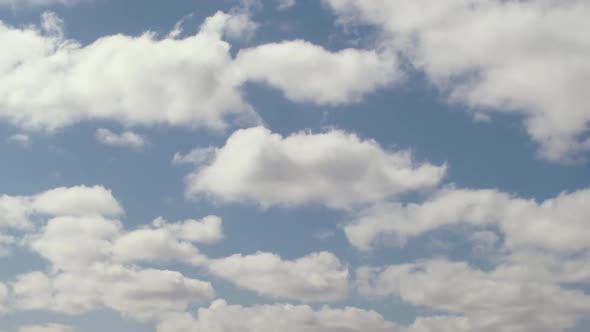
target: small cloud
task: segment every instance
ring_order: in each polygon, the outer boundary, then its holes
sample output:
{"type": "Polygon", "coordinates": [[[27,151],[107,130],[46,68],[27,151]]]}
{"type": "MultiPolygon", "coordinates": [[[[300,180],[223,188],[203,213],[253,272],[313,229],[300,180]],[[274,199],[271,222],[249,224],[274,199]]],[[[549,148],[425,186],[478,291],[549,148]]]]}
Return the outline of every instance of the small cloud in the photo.
{"type": "Polygon", "coordinates": [[[284,10],[290,9],[291,8],[296,4],[296,0],[277,0],[277,9],[281,11],[284,10]]]}
{"type": "Polygon", "coordinates": [[[108,129],[103,128],[99,128],[96,132],[95,136],[98,141],[103,144],[111,146],[138,149],[145,147],[148,143],[147,139],[143,136],[131,131],[125,131],[120,133],[116,133],[108,129]]]}
{"type": "Polygon", "coordinates": [[[28,146],[31,142],[31,140],[29,136],[25,134],[16,134],[9,137],[8,137],[7,141],[10,143],[19,144],[23,146],[28,146]]]}
{"type": "Polygon", "coordinates": [[[209,161],[214,157],[217,150],[215,147],[209,147],[205,148],[198,148],[193,150],[184,156],[180,153],[175,153],[172,160],[172,164],[175,165],[189,164],[192,165],[199,165],[209,161]]]}
{"type": "Polygon", "coordinates": [[[322,241],[326,241],[332,238],[336,235],[335,231],[326,229],[318,231],[312,236],[317,239],[322,241]]]}

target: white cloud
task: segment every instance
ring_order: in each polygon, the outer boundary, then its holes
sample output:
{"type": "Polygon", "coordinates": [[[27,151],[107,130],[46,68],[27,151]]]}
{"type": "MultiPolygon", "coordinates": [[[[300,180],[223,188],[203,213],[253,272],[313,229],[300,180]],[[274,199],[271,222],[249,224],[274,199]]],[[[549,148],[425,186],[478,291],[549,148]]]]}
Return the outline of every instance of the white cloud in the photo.
{"type": "Polygon", "coordinates": [[[229,50],[230,45],[221,39],[221,26],[211,26],[216,17],[224,14],[220,12],[206,20],[198,34],[181,39],[168,38],[158,39],[151,32],[135,37],[120,35],[105,36],[86,46],[70,40],[64,40],[54,34],[29,28],[19,29],[0,24],[0,38],[10,51],[0,59],[0,107],[0,116],[17,125],[27,128],[53,130],[85,120],[109,119],[128,125],[146,125],[161,124],[218,129],[226,128],[228,116],[239,117],[248,122],[256,122],[257,116],[243,100],[235,82],[228,81],[226,71],[232,60],[229,50]],[[150,54],[149,59],[141,55],[150,54]]]}
{"type": "Polygon", "coordinates": [[[281,136],[261,127],[236,131],[227,141],[224,147],[216,149],[213,158],[186,178],[188,196],[206,195],[226,201],[253,201],[263,206],[278,205],[299,205],[311,203],[317,203],[336,208],[350,208],[354,205],[381,200],[397,194],[430,188],[437,185],[444,175],[447,167],[428,164],[419,164],[413,161],[410,152],[404,151],[384,150],[373,140],[362,140],[355,135],[336,130],[318,134],[300,132],[286,137],[281,136]]]}
{"type": "Polygon", "coordinates": [[[211,272],[236,284],[237,286],[255,291],[260,294],[283,299],[290,299],[309,302],[335,301],[345,299],[348,293],[348,268],[342,264],[336,256],[327,252],[314,253],[291,261],[285,260],[275,254],[259,252],[255,254],[244,256],[240,254],[210,261],[209,268],[211,272]]]}
{"type": "Polygon", "coordinates": [[[321,47],[302,40],[295,40],[277,43],[265,44],[254,48],[241,50],[236,57],[235,68],[244,77],[244,81],[260,82],[281,90],[288,99],[298,102],[308,102],[318,104],[338,105],[359,102],[367,94],[396,80],[400,79],[396,58],[390,53],[379,54],[373,51],[353,49],[347,49],[336,52],[331,52],[321,47]]]}
{"type": "Polygon", "coordinates": [[[204,257],[200,255],[198,249],[189,242],[179,240],[176,236],[166,229],[152,229],[147,228],[143,229],[135,230],[123,235],[116,240],[113,245],[113,253],[116,259],[123,261],[152,261],[177,259],[198,264],[204,261],[204,257]]]}
{"type": "MultiPolygon", "coordinates": [[[[15,216],[26,219],[35,214],[35,224],[45,223],[28,229],[17,241],[49,262],[47,272],[38,271],[19,275],[11,284],[13,308],[22,311],[40,310],[71,314],[79,314],[107,308],[139,321],[155,320],[171,312],[184,311],[191,305],[212,300],[215,294],[212,285],[208,282],[186,277],[179,272],[145,267],[137,264],[155,261],[168,261],[173,259],[195,264],[203,264],[207,258],[201,255],[193,243],[213,243],[223,238],[221,219],[215,216],[209,216],[199,220],[191,219],[171,224],[160,217],[149,225],[127,232],[120,221],[113,218],[124,212],[108,189],[101,187],[79,187],[59,188],[30,196],[9,197],[21,212],[15,216]]],[[[12,202],[4,197],[0,202],[12,202]]]]}
{"type": "Polygon", "coordinates": [[[66,270],[85,270],[97,262],[108,261],[112,254],[112,242],[122,231],[122,227],[119,221],[107,219],[102,217],[57,217],[49,220],[46,226],[38,234],[30,235],[27,241],[33,250],[43,257],[50,261],[55,268],[66,270]],[[67,238],[67,244],[63,241],[67,238]]]}
{"type": "Polygon", "coordinates": [[[375,312],[349,307],[342,309],[332,309],[327,306],[315,311],[311,307],[302,305],[297,306],[280,304],[245,307],[237,305],[228,305],[224,300],[217,300],[208,308],[202,308],[198,310],[197,318],[193,318],[190,314],[178,314],[170,316],[159,324],[157,332],[182,332],[197,331],[220,332],[274,332],[278,331],[289,332],[363,332],[367,331],[376,332],[391,332],[398,331],[393,323],[386,321],[382,316],[375,312]]]}
{"type": "Polygon", "coordinates": [[[118,216],[124,213],[122,208],[109,190],[101,186],[77,186],[73,187],[62,187],[53,189],[30,196],[14,196],[4,195],[0,196],[0,227],[23,229],[31,226],[30,217],[35,215],[66,216],[118,216]]]}
{"type": "Polygon", "coordinates": [[[441,260],[434,260],[418,263],[395,265],[383,268],[361,268],[357,273],[359,289],[362,294],[381,297],[390,295],[399,296],[405,301],[415,305],[430,307],[451,315],[434,318],[419,318],[408,331],[479,331],[483,332],[502,331],[524,332],[529,331],[562,331],[574,326],[577,321],[586,318],[590,308],[590,298],[581,291],[565,289],[539,278],[519,279],[501,269],[486,272],[472,268],[465,263],[457,263],[441,260]]]}
{"type": "Polygon", "coordinates": [[[210,215],[212,216],[207,216],[199,220],[190,219],[175,223],[168,223],[167,221],[160,217],[154,220],[153,225],[160,228],[166,229],[180,239],[186,240],[188,241],[209,244],[215,243],[223,239],[223,230],[221,217],[210,215]]]}
{"type": "Polygon", "coordinates": [[[237,10],[229,14],[218,12],[205,20],[197,34],[179,39],[180,27],[162,39],[149,32],[139,36],[115,35],[105,36],[88,45],[64,38],[62,19],[50,13],[45,14],[40,28],[31,27],[15,28],[0,22],[0,39],[9,51],[0,58],[0,117],[15,125],[31,130],[53,131],[82,121],[95,120],[110,120],[129,126],[167,125],[222,130],[231,124],[250,125],[261,122],[258,116],[242,96],[242,85],[250,81],[257,81],[280,89],[291,100],[321,104],[339,104],[359,101],[364,95],[398,78],[394,56],[369,51],[349,49],[331,52],[313,44],[297,40],[240,50],[236,59],[232,57],[229,44],[222,38],[237,39],[249,38],[258,25],[251,21],[249,13],[237,10]]]}
{"type": "Polygon", "coordinates": [[[516,113],[523,116],[525,126],[531,138],[540,144],[542,157],[555,161],[572,160],[590,149],[587,138],[590,122],[590,110],[586,101],[586,88],[590,81],[590,38],[586,32],[589,28],[590,4],[584,0],[561,1],[557,0],[526,1],[480,0],[454,0],[450,1],[422,0],[415,1],[389,0],[368,1],[358,0],[323,0],[338,15],[343,23],[357,23],[375,25],[381,28],[386,43],[402,54],[454,101],[464,103],[482,112],[516,113]]]}
{"type": "Polygon", "coordinates": [[[75,186],[73,187],[62,187],[50,190],[36,195],[32,197],[31,206],[32,210],[36,213],[58,216],[93,216],[97,215],[106,216],[119,216],[123,214],[124,210],[113,196],[111,191],[101,186],[95,186],[91,187],[85,186],[75,186]]]}
{"type": "Polygon", "coordinates": [[[72,332],[76,330],[70,326],[63,325],[59,324],[47,324],[45,325],[34,325],[24,326],[20,328],[19,328],[18,332],[72,332]]]}
{"type": "Polygon", "coordinates": [[[96,132],[95,136],[98,141],[103,144],[106,145],[131,148],[136,149],[140,149],[146,146],[148,143],[147,139],[143,136],[136,133],[132,131],[125,131],[120,133],[116,133],[104,128],[99,128],[96,132]]]}
{"type": "Polygon", "coordinates": [[[14,134],[7,138],[7,142],[12,143],[19,144],[23,146],[28,146],[31,142],[31,140],[29,136],[25,134],[14,134]]]}
{"type": "Polygon", "coordinates": [[[590,249],[590,233],[587,216],[590,215],[590,207],[586,203],[590,198],[590,189],[582,190],[571,193],[564,193],[554,198],[538,203],[532,200],[527,200],[494,190],[463,190],[450,188],[441,190],[421,204],[409,204],[405,205],[394,203],[379,205],[361,213],[355,222],[345,226],[345,233],[352,244],[361,249],[370,249],[377,241],[392,242],[403,245],[407,238],[418,236],[445,226],[465,224],[481,228],[493,227],[499,229],[506,237],[506,245],[511,248],[530,247],[568,253],[574,253],[590,249]]]}
{"type": "Polygon", "coordinates": [[[259,25],[251,20],[250,12],[247,10],[235,10],[232,14],[228,14],[220,12],[217,13],[213,16],[207,19],[204,28],[208,30],[218,31],[217,32],[231,40],[247,40],[253,37],[259,25]]]}
{"type": "Polygon", "coordinates": [[[114,264],[104,264],[98,263],[85,270],[60,272],[50,276],[40,272],[35,272],[18,277],[17,281],[13,284],[15,295],[16,307],[21,310],[44,310],[72,314],[78,314],[103,308],[109,308],[133,319],[141,321],[154,320],[168,313],[186,310],[190,304],[208,301],[214,297],[214,291],[210,283],[186,277],[175,271],[151,269],[142,269],[114,264]]]}

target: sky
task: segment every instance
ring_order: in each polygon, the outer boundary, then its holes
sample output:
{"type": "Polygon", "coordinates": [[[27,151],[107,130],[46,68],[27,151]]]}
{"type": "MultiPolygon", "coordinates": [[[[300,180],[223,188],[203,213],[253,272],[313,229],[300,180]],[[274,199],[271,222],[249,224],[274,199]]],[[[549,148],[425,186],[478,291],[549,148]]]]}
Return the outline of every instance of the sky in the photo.
{"type": "Polygon", "coordinates": [[[586,331],[590,330],[590,113],[586,99],[590,78],[590,3],[584,0],[267,0],[0,0],[0,332],[275,332],[406,332],[586,331]]]}

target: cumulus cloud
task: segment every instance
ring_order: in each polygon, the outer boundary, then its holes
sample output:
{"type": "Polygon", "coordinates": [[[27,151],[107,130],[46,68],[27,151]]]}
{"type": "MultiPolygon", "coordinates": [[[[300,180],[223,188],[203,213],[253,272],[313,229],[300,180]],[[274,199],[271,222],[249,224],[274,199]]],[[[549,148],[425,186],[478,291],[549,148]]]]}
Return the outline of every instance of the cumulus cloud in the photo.
{"type": "Polygon", "coordinates": [[[236,284],[237,286],[255,291],[260,294],[277,298],[297,300],[307,302],[319,302],[343,300],[348,296],[348,268],[342,264],[338,258],[331,253],[325,252],[314,253],[294,260],[284,260],[279,256],[269,253],[258,252],[252,255],[243,255],[239,254],[210,261],[208,266],[211,272],[236,284]]]}
{"type": "Polygon", "coordinates": [[[354,49],[346,49],[334,53],[308,42],[301,40],[294,40],[277,43],[265,44],[254,48],[242,50],[238,53],[235,63],[236,68],[247,80],[263,83],[282,91],[287,98],[293,101],[333,105],[346,104],[360,101],[366,94],[401,78],[398,70],[395,57],[390,53],[379,54],[373,51],[354,49]]]}
{"type": "Polygon", "coordinates": [[[115,264],[105,264],[97,263],[86,270],[80,271],[63,271],[50,276],[40,272],[35,272],[17,277],[17,281],[13,284],[16,307],[21,310],[44,310],[72,314],[78,314],[103,308],[108,308],[116,311],[130,318],[141,321],[154,320],[167,313],[186,310],[190,304],[211,300],[215,293],[210,283],[186,277],[176,271],[152,269],[143,269],[115,264]]]}
{"type": "Polygon", "coordinates": [[[565,289],[539,278],[521,279],[501,269],[487,272],[472,268],[465,263],[457,263],[444,260],[433,260],[423,262],[389,266],[382,268],[362,267],[357,272],[359,291],[365,295],[381,297],[386,296],[399,296],[405,301],[414,305],[425,306],[449,314],[435,317],[419,318],[407,331],[479,331],[483,332],[502,331],[561,331],[574,326],[577,321],[586,318],[590,310],[590,298],[582,291],[565,289]]]}
{"type": "MultiPolygon", "coordinates": [[[[412,161],[411,152],[382,149],[375,141],[361,139],[355,135],[336,130],[318,134],[299,132],[286,137],[281,136],[261,127],[256,127],[237,131],[229,138],[224,146],[213,151],[200,149],[183,159],[194,159],[205,151],[210,155],[199,160],[208,160],[186,178],[187,194],[191,196],[206,195],[225,201],[253,201],[263,206],[280,205],[297,205],[317,203],[335,208],[346,209],[354,205],[382,200],[393,195],[430,188],[437,185],[445,174],[446,167],[412,161]]],[[[181,156],[174,159],[182,160],[181,156]]]]}
{"type": "Polygon", "coordinates": [[[110,216],[118,216],[124,213],[122,208],[109,190],[101,186],[76,186],[74,187],[62,187],[53,189],[30,196],[14,196],[4,195],[0,196],[0,227],[21,229],[26,228],[31,226],[31,222],[30,217],[36,215],[65,216],[95,216],[99,215],[110,216]]]}
{"type": "MultiPolygon", "coordinates": [[[[28,26],[19,29],[0,22],[0,37],[8,49],[0,60],[0,117],[15,125],[31,130],[53,131],[82,121],[95,120],[110,120],[129,126],[167,125],[222,130],[231,125],[250,125],[259,123],[260,119],[242,95],[242,86],[249,81],[256,81],[278,88],[289,98],[295,101],[319,104],[340,104],[358,101],[365,95],[397,78],[395,57],[371,51],[349,49],[332,52],[310,43],[297,40],[242,49],[235,59],[230,52],[231,45],[222,38],[244,39],[253,33],[257,26],[246,11],[234,11],[229,14],[218,12],[205,20],[198,33],[179,39],[181,26],[167,36],[160,38],[149,32],[139,36],[115,35],[105,36],[87,45],[64,38],[63,23],[55,14],[46,13],[40,28],[28,26]]],[[[104,132],[98,136],[112,137],[104,132]]]]}
{"type": "Polygon", "coordinates": [[[177,314],[169,317],[161,322],[158,327],[158,332],[184,332],[205,330],[209,332],[273,332],[277,331],[292,332],[331,332],[335,331],[358,332],[364,331],[379,332],[391,332],[398,331],[393,323],[387,321],[376,312],[348,307],[341,309],[335,309],[324,307],[316,311],[309,306],[301,305],[297,306],[280,304],[246,307],[238,305],[228,305],[224,300],[217,300],[208,308],[202,308],[198,310],[197,317],[193,317],[189,314],[177,314]]]}
{"type": "MultiPolygon", "coordinates": [[[[14,215],[28,222],[28,217],[35,216],[35,227],[28,227],[18,242],[43,258],[50,264],[46,272],[37,271],[17,276],[10,286],[14,308],[21,311],[41,310],[71,314],[78,314],[105,308],[113,310],[133,319],[142,321],[153,320],[170,312],[185,311],[189,305],[212,300],[216,293],[209,282],[187,277],[179,272],[145,267],[143,263],[174,260],[200,265],[207,259],[195,248],[195,243],[213,243],[223,238],[221,219],[215,216],[209,216],[200,220],[191,219],[172,223],[160,218],[148,225],[127,232],[116,218],[124,212],[108,189],[101,187],[79,187],[59,188],[31,196],[5,197],[0,202],[8,202],[7,206],[16,206],[14,215]]],[[[14,237],[6,239],[17,241],[14,237]]]]}
{"type": "Polygon", "coordinates": [[[590,189],[582,190],[570,193],[563,193],[554,198],[539,202],[516,197],[496,190],[471,190],[450,188],[439,191],[422,203],[401,204],[393,203],[378,205],[361,213],[355,222],[345,226],[345,233],[352,244],[361,249],[369,249],[378,241],[392,242],[403,245],[407,239],[447,226],[458,225],[469,225],[481,229],[489,228],[498,229],[505,237],[506,245],[512,248],[530,247],[567,253],[575,253],[590,249],[590,233],[587,226],[590,207],[586,203],[590,198],[590,189]]]}
{"type": "Polygon", "coordinates": [[[143,136],[136,133],[132,131],[125,131],[120,133],[116,133],[108,129],[102,128],[98,128],[95,134],[96,139],[101,143],[105,145],[120,147],[125,147],[135,149],[140,149],[146,146],[148,143],[147,139],[143,136]]]}
{"type": "Polygon", "coordinates": [[[226,72],[232,60],[229,50],[230,45],[221,39],[224,27],[212,23],[222,14],[221,12],[207,19],[198,33],[182,39],[168,38],[157,38],[152,32],[135,37],[123,35],[105,36],[88,45],[84,45],[72,40],[64,40],[59,34],[28,27],[20,29],[0,24],[0,35],[10,50],[0,61],[0,91],[1,107],[0,116],[17,125],[31,129],[53,130],[85,120],[109,119],[128,125],[145,125],[162,124],[219,129],[225,128],[228,116],[239,117],[251,123],[257,118],[250,106],[245,103],[235,83],[229,81],[226,72]]]}
{"type": "Polygon", "coordinates": [[[586,87],[590,80],[590,66],[587,59],[590,55],[590,39],[585,32],[590,28],[587,18],[590,13],[590,4],[583,0],[560,1],[556,0],[531,1],[469,0],[438,1],[432,0],[406,1],[324,0],[325,4],[335,12],[343,23],[368,24],[381,28],[384,42],[401,54],[416,68],[424,72],[433,83],[449,95],[451,101],[464,103],[481,112],[515,113],[522,116],[527,132],[533,140],[540,144],[542,157],[555,161],[573,160],[590,149],[590,144],[587,138],[590,121],[590,110],[586,102],[586,87]]]}

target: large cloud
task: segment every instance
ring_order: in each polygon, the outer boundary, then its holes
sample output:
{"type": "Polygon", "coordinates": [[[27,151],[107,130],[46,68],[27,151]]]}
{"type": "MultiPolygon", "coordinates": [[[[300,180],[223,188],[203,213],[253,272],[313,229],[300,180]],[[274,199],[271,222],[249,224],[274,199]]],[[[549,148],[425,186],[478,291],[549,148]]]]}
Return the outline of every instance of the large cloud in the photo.
{"type": "Polygon", "coordinates": [[[510,248],[530,247],[568,253],[574,253],[590,249],[590,218],[590,207],[587,203],[590,198],[590,189],[582,190],[571,193],[564,193],[554,198],[538,203],[533,200],[527,200],[494,190],[469,190],[452,188],[439,191],[422,203],[418,204],[413,203],[404,205],[396,203],[383,204],[362,212],[355,222],[345,226],[345,233],[352,244],[361,249],[370,249],[378,240],[403,244],[406,240],[449,225],[467,225],[482,229],[497,229],[506,237],[505,242],[510,248]]]}
{"type": "Polygon", "coordinates": [[[362,268],[357,272],[359,289],[362,294],[381,297],[390,295],[399,296],[405,301],[415,305],[430,307],[451,315],[418,319],[408,331],[475,331],[482,332],[505,331],[523,332],[532,331],[561,331],[574,326],[577,321],[586,318],[590,312],[590,297],[578,290],[567,290],[539,278],[518,278],[504,270],[500,269],[487,272],[475,269],[464,263],[455,263],[443,260],[424,261],[426,262],[390,266],[383,268],[362,268]]]}
{"type": "Polygon", "coordinates": [[[349,307],[342,309],[333,309],[325,307],[317,311],[308,306],[298,306],[277,304],[273,305],[262,305],[247,307],[236,305],[228,305],[224,300],[217,300],[208,308],[199,309],[197,317],[193,318],[190,314],[176,314],[161,322],[158,328],[158,332],[182,332],[197,331],[220,332],[273,332],[277,331],[290,332],[363,332],[367,331],[376,332],[391,332],[398,331],[393,323],[388,322],[378,313],[349,307]]]}
{"type": "Polygon", "coordinates": [[[225,72],[232,60],[229,51],[230,45],[220,39],[224,26],[214,25],[216,15],[208,19],[197,34],[183,39],[167,38],[159,39],[149,32],[137,37],[121,35],[106,36],[89,45],[84,46],[74,41],[63,39],[59,19],[48,13],[44,17],[44,26],[53,28],[40,31],[30,28],[18,29],[0,24],[0,38],[10,51],[2,56],[0,63],[0,100],[0,115],[15,124],[32,129],[55,129],[88,119],[105,119],[118,121],[128,125],[146,125],[157,124],[182,125],[220,129],[226,126],[225,117],[232,114],[252,119],[256,117],[242,98],[234,83],[228,81],[225,72]]]}
{"type": "Polygon", "coordinates": [[[398,0],[323,0],[327,5],[339,15],[342,21],[374,25],[380,28],[388,45],[401,53],[454,101],[459,101],[484,112],[516,113],[523,116],[528,134],[541,145],[541,152],[544,157],[556,161],[571,160],[590,149],[590,141],[587,137],[590,121],[590,110],[586,101],[586,87],[590,82],[590,38],[586,32],[589,28],[590,4],[584,0],[535,0],[531,1],[475,0],[453,0],[449,1],[427,0],[410,1],[398,0]]]}
{"type": "Polygon", "coordinates": [[[194,219],[171,223],[159,217],[150,224],[131,231],[125,230],[121,222],[115,218],[124,212],[109,190],[99,186],[93,187],[78,186],[69,188],[58,188],[31,196],[5,197],[19,202],[17,215],[21,216],[27,226],[18,242],[45,259],[50,263],[46,272],[39,271],[18,275],[10,285],[13,308],[24,311],[41,310],[72,314],[78,314],[105,308],[111,309],[137,320],[154,320],[168,313],[187,310],[189,305],[212,300],[215,294],[213,287],[209,282],[187,277],[175,271],[143,267],[148,263],[176,260],[196,265],[205,263],[206,259],[196,248],[195,243],[213,243],[223,238],[221,218],[214,216],[208,216],[199,221],[194,219]],[[29,222],[29,218],[34,219],[35,223],[29,222]]]}
{"type": "MultiPolygon", "coordinates": [[[[354,135],[337,130],[316,134],[302,132],[283,137],[260,126],[235,132],[222,148],[199,150],[191,153],[187,159],[201,160],[198,170],[187,177],[187,192],[190,196],[205,195],[225,201],[253,201],[263,206],[280,205],[299,205],[311,203],[323,204],[330,207],[346,209],[356,205],[381,200],[397,194],[430,188],[438,184],[445,173],[446,167],[416,163],[409,152],[382,149],[375,141],[361,139],[354,135]]],[[[184,158],[176,156],[177,161],[184,158]]]]}
{"type": "Polygon", "coordinates": [[[213,260],[209,263],[209,268],[214,274],[231,281],[240,287],[256,291],[260,294],[283,299],[290,299],[309,302],[344,300],[348,293],[348,268],[343,265],[336,256],[327,252],[319,252],[302,257],[292,261],[284,260],[276,255],[268,253],[257,253],[253,255],[235,255],[224,258],[213,260]]]}
{"type": "Polygon", "coordinates": [[[180,38],[180,25],[168,36],[160,38],[149,32],[137,37],[119,34],[103,37],[88,45],[64,38],[63,21],[50,12],[43,15],[42,30],[33,27],[15,28],[0,22],[0,40],[7,50],[0,58],[0,117],[16,125],[32,130],[54,130],[86,120],[113,120],[128,126],[161,124],[221,130],[233,122],[240,125],[258,123],[258,116],[242,97],[241,86],[250,81],[258,81],[280,89],[292,100],[323,104],[338,104],[357,101],[364,95],[396,78],[396,63],[392,56],[381,55],[376,52],[350,49],[332,52],[315,45],[297,40],[259,46],[242,50],[235,60],[230,54],[230,45],[222,38],[244,38],[257,27],[246,13],[228,14],[219,12],[205,20],[198,34],[180,38]],[[310,85],[309,72],[319,75],[310,85]]]}
{"type": "Polygon", "coordinates": [[[103,308],[109,308],[133,319],[143,321],[156,319],[170,312],[186,310],[190,304],[208,301],[212,299],[215,293],[210,283],[184,276],[180,273],[175,271],[132,267],[115,264],[107,264],[95,263],[92,267],[77,271],[64,271],[51,275],[40,272],[34,272],[19,276],[13,284],[15,303],[15,307],[20,310],[42,310],[73,314],[79,314],[103,308]]]}

